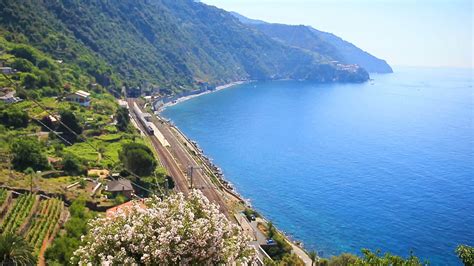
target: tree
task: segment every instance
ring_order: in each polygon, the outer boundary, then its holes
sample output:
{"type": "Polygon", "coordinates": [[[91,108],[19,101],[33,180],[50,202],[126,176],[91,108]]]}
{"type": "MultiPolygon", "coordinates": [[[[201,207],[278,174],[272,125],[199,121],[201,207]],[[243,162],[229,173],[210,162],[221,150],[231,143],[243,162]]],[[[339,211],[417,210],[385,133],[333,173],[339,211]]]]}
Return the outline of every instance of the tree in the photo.
{"type": "Polygon", "coordinates": [[[8,127],[21,128],[27,127],[28,125],[28,120],[29,118],[27,112],[26,112],[17,108],[8,108],[10,109],[3,110],[0,114],[0,123],[1,123],[8,127]]]}
{"type": "Polygon", "coordinates": [[[21,58],[18,58],[14,60],[11,66],[15,69],[22,72],[32,72],[34,66],[33,65],[31,62],[25,59],[21,58]]]}
{"type": "Polygon", "coordinates": [[[86,234],[88,229],[87,221],[93,217],[93,213],[85,207],[85,200],[81,199],[75,199],[69,208],[71,216],[66,223],[64,233],[55,238],[55,239],[51,246],[46,250],[45,257],[47,261],[47,265],[73,265],[70,260],[73,255],[73,253],[80,245],[80,240],[81,236],[86,234]]]}
{"type": "Polygon", "coordinates": [[[248,245],[250,239],[243,233],[240,227],[228,221],[215,204],[211,203],[199,190],[193,190],[187,198],[181,193],[176,194],[162,200],[156,196],[145,200],[140,206],[138,202],[125,211],[119,211],[108,218],[97,218],[90,223],[91,229],[87,235],[83,237],[81,246],[74,254],[74,261],[80,265],[118,264],[133,265],[217,265],[232,262],[239,262],[243,265],[253,259],[254,254],[253,249],[248,245]]]}
{"type": "Polygon", "coordinates": [[[12,163],[14,168],[19,171],[22,171],[29,167],[36,171],[40,170],[44,170],[49,168],[48,162],[46,156],[42,152],[40,143],[36,139],[30,138],[22,138],[14,140],[11,146],[11,151],[13,155],[12,163]]]}
{"type": "Polygon", "coordinates": [[[67,110],[65,110],[59,113],[61,117],[60,120],[62,122],[59,126],[57,130],[63,133],[62,136],[66,139],[71,142],[76,142],[77,138],[76,134],[78,135],[82,133],[82,128],[79,124],[75,115],[71,112],[67,110]],[[72,130],[73,132],[69,131],[72,130]]]}
{"type": "Polygon", "coordinates": [[[25,74],[21,76],[23,77],[21,78],[22,84],[25,88],[30,90],[35,89],[38,87],[38,79],[36,75],[28,73],[25,74]]]}
{"type": "Polygon", "coordinates": [[[465,266],[470,266],[474,265],[474,247],[472,247],[465,245],[460,245],[456,248],[456,252],[458,256],[461,260],[465,266]]]}
{"type": "Polygon", "coordinates": [[[314,251],[309,252],[309,256],[312,262],[312,266],[313,266],[315,262],[317,257],[317,253],[313,250],[314,251]]]}
{"type": "Polygon", "coordinates": [[[34,192],[33,191],[33,188],[34,178],[36,174],[36,172],[30,167],[29,167],[25,170],[25,174],[27,174],[28,175],[30,180],[29,179],[30,187],[30,193],[34,192]]]}
{"type": "Polygon", "coordinates": [[[123,107],[121,107],[117,109],[116,115],[117,125],[116,125],[118,130],[123,131],[127,131],[129,125],[130,119],[128,112],[128,109],[123,107]]]}
{"type": "Polygon", "coordinates": [[[67,175],[78,175],[82,172],[82,168],[78,158],[71,154],[67,154],[63,159],[62,161],[63,169],[67,175]]]}
{"type": "Polygon", "coordinates": [[[275,228],[272,222],[268,222],[267,226],[268,228],[268,238],[271,239],[274,237],[275,233],[275,228]]]}
{"type": "Polygon", "coordinates": [[[18,45],[16,46],[10,50],[10,53],[16,56],[17,57],[23,58],[35,65],[37,61],[36,53],[35,52],[32,48],[25,45],[18,45]]]}
{"type": "Polygon", "coordinates": [[[140,176],[150,176],[153,172],[157,164],[157,163],[151,150],[146,146],[142,144],[134,143],[123,144],[121,152],[119,154],[120,159],[124,166],[127,170],[136,174],[140,176]]]}
{"type": "Polygon", "coordinates": [[[0,255],[1,265],[35,265],[36,261],[33,255],[33,250],[29,244],[21,237],[15,234],[8,232],[0,235],[0,255]]]}
{"type": "Polygon", "coordinates": [[[354,265],[358,262],[360,261],[358,257],[356,255],[348,253],[343,253],[337,256],[332,256],[329,260],[329,261],[328,265],[333,266],[345,266],[354,265]]]}

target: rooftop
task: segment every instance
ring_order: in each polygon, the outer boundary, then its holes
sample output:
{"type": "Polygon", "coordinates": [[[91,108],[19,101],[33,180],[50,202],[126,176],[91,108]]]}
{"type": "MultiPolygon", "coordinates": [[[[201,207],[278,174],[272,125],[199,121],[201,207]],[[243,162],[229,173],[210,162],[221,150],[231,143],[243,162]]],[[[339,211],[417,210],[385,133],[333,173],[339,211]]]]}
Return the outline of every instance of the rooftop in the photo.
{"type": "Polygon", "coordinates": [[[129,191],[133,191],[133,188],[131,183],[129,180],[125,179],[122,178],[122,179],[115,180],[107,182],[106,191],[112,192],[129,191]]]}
{"type": "Polygon", "coordinates": [[[82,90],[79,90],[73,93],[82,97],[85,97],[86,98],[90,96],[90,93],[86,92],[82,90]]]}

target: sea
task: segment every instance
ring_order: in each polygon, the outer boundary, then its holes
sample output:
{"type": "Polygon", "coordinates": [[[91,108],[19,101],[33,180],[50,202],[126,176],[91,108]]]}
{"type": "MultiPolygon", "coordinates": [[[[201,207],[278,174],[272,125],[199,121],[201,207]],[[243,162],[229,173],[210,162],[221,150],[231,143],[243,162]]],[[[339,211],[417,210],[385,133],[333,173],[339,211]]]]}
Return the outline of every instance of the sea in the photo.
{"type": "Polygon", "coordinates": [[[411,252],[432,265],[461,265],[454,251],[458,244],[474,245],[474,94],[472,69],[422,68],[395,68],[394,74],[371,74],[372,80],[361,84],[321,84],[305,81],[278,81],[252,82],[198,97],[167,108],[162,113],[203,149],[205,154],[221,167],[225,176],[242,196],[248,199],[254,208],[292,238],[303,243],[306,249],[316,251],[324,257],[350,252],[360,255],[363,248],[407,257],[411,252]]]}

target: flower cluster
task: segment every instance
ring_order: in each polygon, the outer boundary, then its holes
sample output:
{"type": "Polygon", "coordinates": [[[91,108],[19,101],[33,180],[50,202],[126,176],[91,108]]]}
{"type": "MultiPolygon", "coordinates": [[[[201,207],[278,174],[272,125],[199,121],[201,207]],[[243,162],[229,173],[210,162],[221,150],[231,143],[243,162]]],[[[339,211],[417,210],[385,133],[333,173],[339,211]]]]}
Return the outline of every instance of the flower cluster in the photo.
{"type": "Polygon", "coordinates": [[[253,258],[253,249],[248,246],[249,240],[238,226],[229,222],[223,214],[219,212],[217,206],[211,203],[200,191],[194,190],[186,197],[179,193],[162,200],[156,197],[145,200],[145,207],[136,204],[126,211],[119,211],[110,217],[94,219],[91,223],[91,229],[86,236],[82,237],[81,247],[74,253],[73,261],[81,265],[94,265],[98,264],[107,265],[212,265],[233,262],[247,262],[253,258]]]}

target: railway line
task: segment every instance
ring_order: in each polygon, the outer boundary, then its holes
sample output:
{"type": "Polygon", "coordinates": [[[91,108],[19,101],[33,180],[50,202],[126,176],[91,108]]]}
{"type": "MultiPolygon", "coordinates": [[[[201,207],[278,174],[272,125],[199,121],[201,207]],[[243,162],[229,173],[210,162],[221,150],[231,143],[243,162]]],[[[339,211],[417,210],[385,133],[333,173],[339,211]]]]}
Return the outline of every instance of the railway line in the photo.
{"type": "MultiPolygon", "coordinates": [[[[134,112],[130,112],[131,117],[135,122],[143,133],[148,136],[156,152],[158,153],[160,162],[167,171],[168,174],[173,177],[175,184],[176,190],[186,195],[189,193],[189,186],[187,182],[186,178],[184,174],[177,165],[177,163],[173,157],[165,147],[164,148],[154,135],[149,135],[142,124],[141,124],[139,120],[134,112]]],[[[127,100],[129,106],[133,106],[135,101],[132,98],[127,100]]]]}
{"type": "MultiPolygon", "coordinates": [[[[171,129],[169,125],[160,120],[155,117],[152,117],[151,121],[162,134],[169,144],[169,147],[164,147],[153,133],[148,132],[137,116],[135,112],[130,112],[132,119],[134,119],[139,127],[150,139],[154,148],[158,154],[161,162],[167,171],[169,175],[173,177],[176,185],[176,190],[185,194],[188,194],[191,188],[191,185],[186,174],[189,166],[199,166],[182,142],[176,132],[171,129]]],[[[195,170],[193,176],[193,188],[201,190],[204,195],[212,202],[219,206],[220,211],[225,214],[228,218],[231,217],[229,211],[226,201],[227,197],[224,192],[217,187],[211,181],[209,176],[201,171],[195,170]]],[[[127,99],[129,106],[134,106],[135,103],[135,99],[127,99]]]]}

